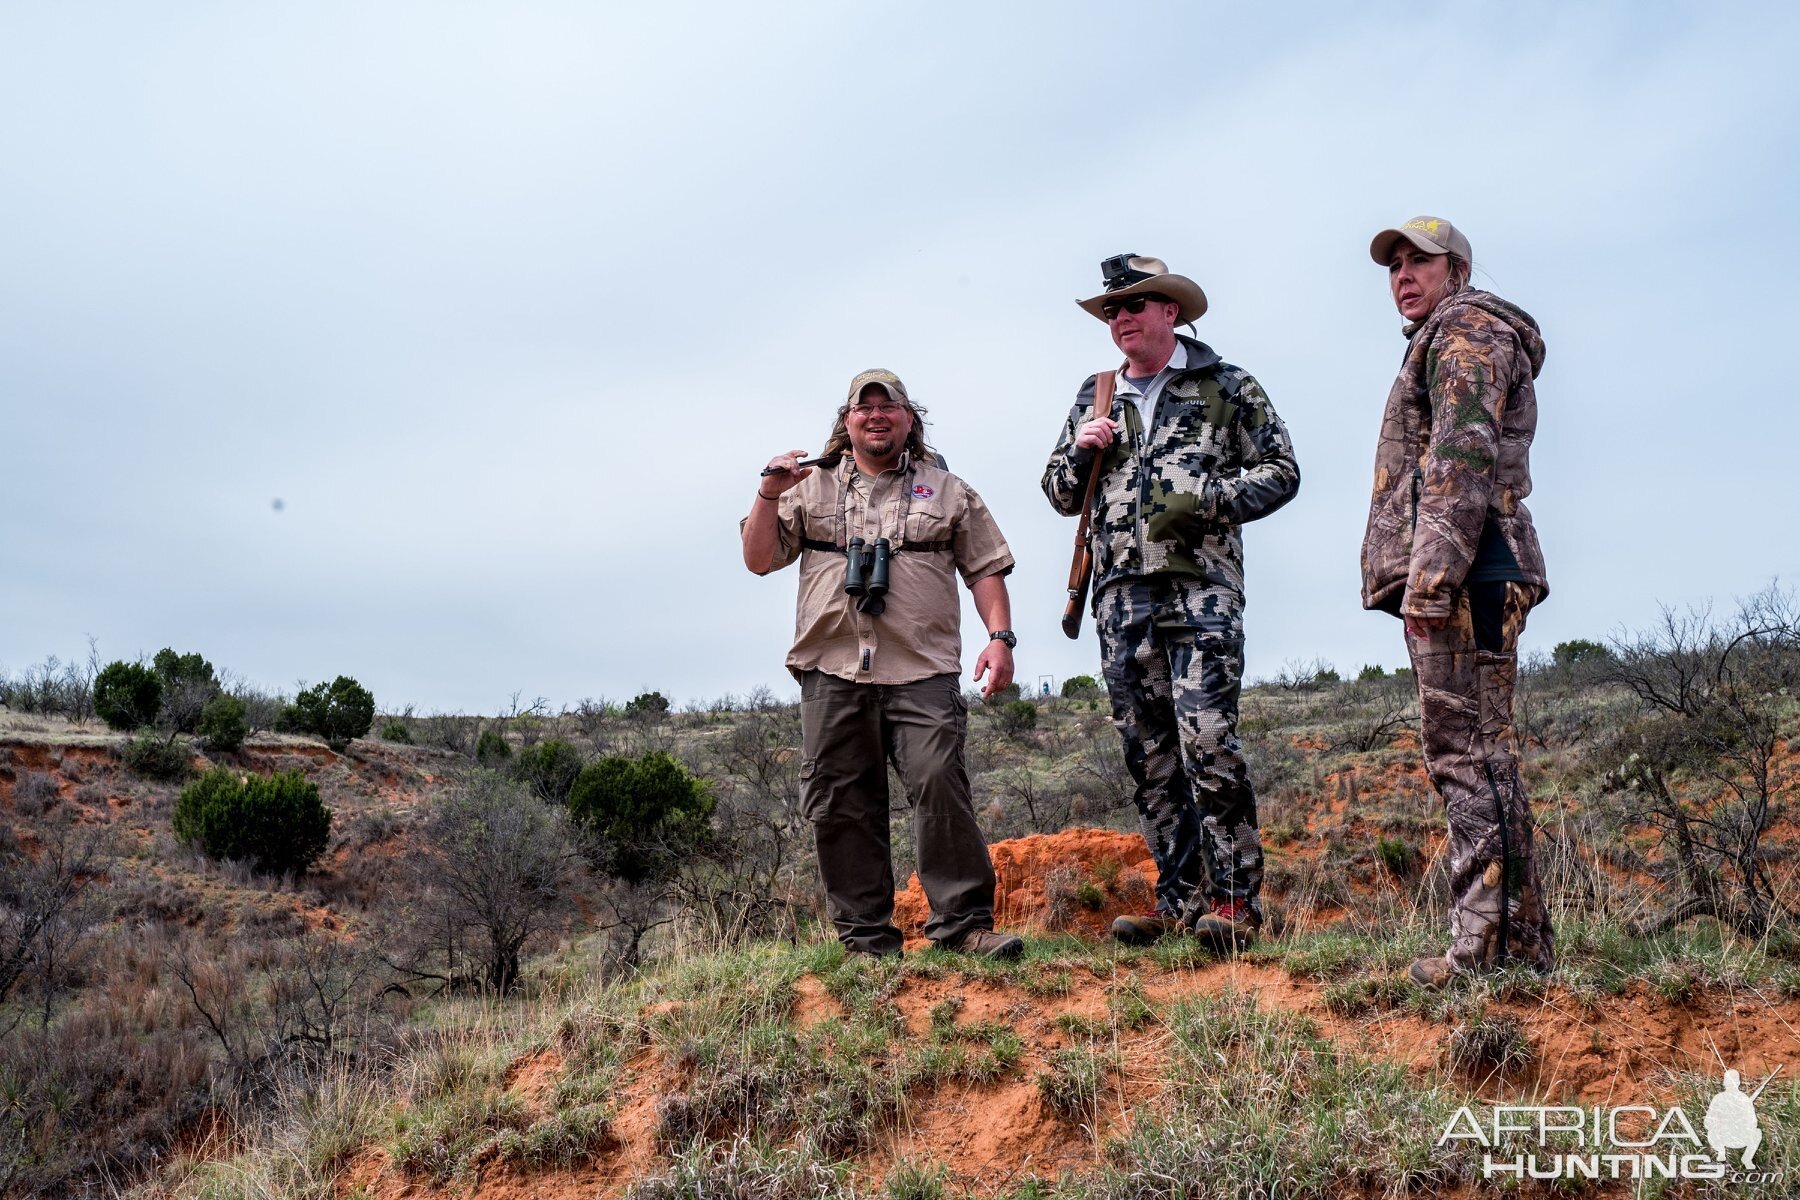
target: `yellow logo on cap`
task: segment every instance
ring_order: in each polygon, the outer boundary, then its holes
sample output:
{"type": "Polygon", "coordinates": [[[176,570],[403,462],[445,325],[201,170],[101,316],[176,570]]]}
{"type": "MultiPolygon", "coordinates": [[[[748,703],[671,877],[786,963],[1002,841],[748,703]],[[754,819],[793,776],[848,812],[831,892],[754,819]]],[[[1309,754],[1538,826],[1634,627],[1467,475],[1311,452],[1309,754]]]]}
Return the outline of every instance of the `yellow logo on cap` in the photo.
{"type": "Polygon", "coordinates": [[[1436,235],[1441,224],[1440,220],[1434,219],[1424,220],[1416,219],[1407,223],[1405,228],[1414,229],[1421,229],[1432,235],[1436,235]]]}

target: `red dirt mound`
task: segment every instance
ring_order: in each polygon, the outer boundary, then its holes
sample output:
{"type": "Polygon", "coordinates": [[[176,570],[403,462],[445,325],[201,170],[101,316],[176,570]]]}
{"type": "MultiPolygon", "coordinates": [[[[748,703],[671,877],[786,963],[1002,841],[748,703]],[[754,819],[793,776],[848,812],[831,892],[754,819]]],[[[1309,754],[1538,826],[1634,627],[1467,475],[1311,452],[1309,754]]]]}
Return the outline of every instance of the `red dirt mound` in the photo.
{"type": "MultiPolygon", "coordinates": [[[[1102,935],[1118,914],[1145,910],[1153,903],[1154,865],[1141,835],[1087,828],[1079,828],[996,843],[989,847],[997,878],[995,925],[1002,929],[1063,930],[1102,935]]],[[[916,873],[897,896],[894,922],[910,941],[920,939],[930,908],[916,873]]]]}

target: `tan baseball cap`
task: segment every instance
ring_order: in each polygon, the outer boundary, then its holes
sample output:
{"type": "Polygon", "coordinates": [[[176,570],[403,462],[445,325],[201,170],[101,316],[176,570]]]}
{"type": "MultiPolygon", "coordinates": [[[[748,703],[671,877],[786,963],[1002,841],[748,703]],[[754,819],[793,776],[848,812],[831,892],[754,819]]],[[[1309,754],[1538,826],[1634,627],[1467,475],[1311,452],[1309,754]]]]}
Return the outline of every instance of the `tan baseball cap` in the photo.
{"type": "Polygon", "coordinates": [[[1429,254],[1454,254],[1466,262],[1472,262],[1472,250],[1468,239],[1447,220],[1430,216],[1418,216],[1395,228],[1386,229],[1375,235],[1370,246],[1371,257],[1377,264],[1386,266],[1390,261],[1395,243],[1403,239],[1429,254]]]}
{"type": "Polygon", "coordinates": [[[864,389],[871,384],[878,384],[887,392],[891,399],[910,406],[910,399],[904,384],[893,372],[882,369],[869,369],[856,375],[850,384],[846,402],[854,404],[864,389]]]}

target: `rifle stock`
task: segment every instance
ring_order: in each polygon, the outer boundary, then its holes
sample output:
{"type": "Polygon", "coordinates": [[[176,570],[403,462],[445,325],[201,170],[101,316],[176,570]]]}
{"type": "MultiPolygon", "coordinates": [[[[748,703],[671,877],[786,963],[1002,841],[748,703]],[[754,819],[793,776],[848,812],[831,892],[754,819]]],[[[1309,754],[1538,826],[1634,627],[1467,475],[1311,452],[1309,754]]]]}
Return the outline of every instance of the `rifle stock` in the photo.
{"type": "MultiPolygon", "coordinates": [[[[1092,575],[1092,556],[1088,541],[1094,491],[1103,469],[1105,450],[1095,450],[1085,487],[1068,583],[1066,604],[1061,623],[1063,631],[1068,638],[1078,640],[1092,575]]],[[[1096,377],[1093,413],[1110,415],[1115,378],[1115,372],[1100,372],[1096,377]]]]}

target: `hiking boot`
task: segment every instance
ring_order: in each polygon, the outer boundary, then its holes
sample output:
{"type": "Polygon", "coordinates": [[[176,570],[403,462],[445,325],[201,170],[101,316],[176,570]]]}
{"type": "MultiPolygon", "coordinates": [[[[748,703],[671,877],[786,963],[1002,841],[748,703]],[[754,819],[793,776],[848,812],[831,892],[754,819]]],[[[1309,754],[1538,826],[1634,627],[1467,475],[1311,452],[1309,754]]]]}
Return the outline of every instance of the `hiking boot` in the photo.
{"type": "Polygon", "coordinates": [[[1158,910],[1153,910],[1140,914],[1128,914],[1117,917],[1111,925],[1111,934],[1114,939],[1129,945],[1143,945],[1150,944],[1169,934],[1177,932],[1179,928],[1179,918],[1158,910]]]}
{"type": "Polygon", "coordinates": [[[1409,966],[1408,975],[1412,982],[1425,989],[1436,990],[1446,987],[1455,973],[1454,968],[1445,956],[1431,956],[1418,958],[1409,966]]]}
{"type": "Polygon", "coordinates": [[[1187,929],[1196,939],[1221,953],[1229,953],[1246,948],[1254,943],[1261,922],[1247,900],[1232,900],[1195,919],[1187,929]]]}
{"type": "Polygon", "coordinates": [[[1023,954],[1024,944],[1018,936],[1002,934],[991,929],[976,929],[965,934],[955,945],[944,948],[993,960],[1011,960],[1019,958],[1023,954]]]}

